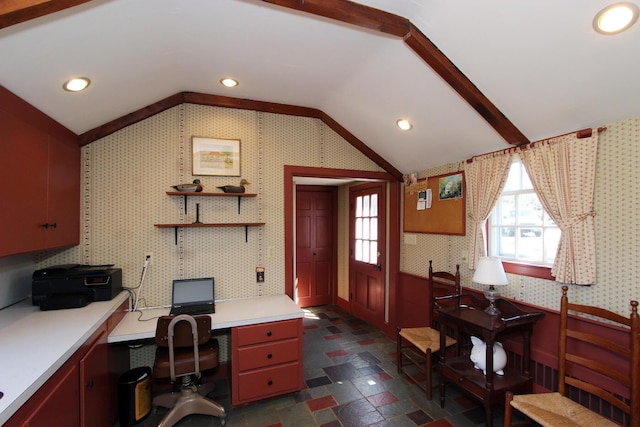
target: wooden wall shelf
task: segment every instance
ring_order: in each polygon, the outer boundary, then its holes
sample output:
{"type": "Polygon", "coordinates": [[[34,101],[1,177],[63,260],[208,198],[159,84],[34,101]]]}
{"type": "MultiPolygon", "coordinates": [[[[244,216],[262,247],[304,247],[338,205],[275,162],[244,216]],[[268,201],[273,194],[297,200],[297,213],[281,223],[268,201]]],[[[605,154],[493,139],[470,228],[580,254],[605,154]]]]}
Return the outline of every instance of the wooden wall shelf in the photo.
{"type": "Polygon", "coordinates": [[[175,238],[175,242],[177,245],[177,240],[178,228],[182,227],[185,228],[191,228],[214,227],[245,227],[245,242],[249,241],[248,240],[248,227],[264,226],[266,224],[263,222],[258,223],[201,223],[179,224],[154,224],[155,227],[162,228],[174,228],[175,238]]]}

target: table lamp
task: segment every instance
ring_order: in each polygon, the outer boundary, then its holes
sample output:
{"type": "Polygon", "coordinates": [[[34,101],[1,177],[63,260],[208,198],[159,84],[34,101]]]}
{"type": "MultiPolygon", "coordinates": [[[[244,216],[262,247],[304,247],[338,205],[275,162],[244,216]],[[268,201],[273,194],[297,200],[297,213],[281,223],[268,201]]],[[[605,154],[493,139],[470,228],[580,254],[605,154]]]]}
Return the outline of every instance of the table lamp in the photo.
{"type": "Polygon", "coordinates": [[[500,258],[496,257],[480,257],[478,264],[472,279],[473,282],[485,285],[489,285],[489,289],[484,290],[485,299],[489,300],[490,304],[485,310],[486,313],[493,315],[498,315],[500,312],[495,305],[495,300],[500,297],[500,293],[494,286],[500,286],[507,285],[508,281],[500,258]]]}

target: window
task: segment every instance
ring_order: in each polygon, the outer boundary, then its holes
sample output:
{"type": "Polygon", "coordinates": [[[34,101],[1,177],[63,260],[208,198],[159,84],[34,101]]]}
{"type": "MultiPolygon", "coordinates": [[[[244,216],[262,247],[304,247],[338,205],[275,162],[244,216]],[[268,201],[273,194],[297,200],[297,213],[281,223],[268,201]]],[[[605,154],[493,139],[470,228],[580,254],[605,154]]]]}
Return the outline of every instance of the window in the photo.
{"type": "Polygon", "coordinates": [[[378,194],[373,194],[369,195],[356,197],[355,228],[355,260],[376,265],[378,262],[378,194]]]}
{"type": "Polygon", "coordinates": [[[505,261],[511,261],[528,264],[549,267],[553,265],[561,232],[555,223],[544,210],[528,176],[520,157],[516,155],[510,169],[506,183],[502,193],[488,220],[489,248],[489,255],[501,257],[505,261]]]}

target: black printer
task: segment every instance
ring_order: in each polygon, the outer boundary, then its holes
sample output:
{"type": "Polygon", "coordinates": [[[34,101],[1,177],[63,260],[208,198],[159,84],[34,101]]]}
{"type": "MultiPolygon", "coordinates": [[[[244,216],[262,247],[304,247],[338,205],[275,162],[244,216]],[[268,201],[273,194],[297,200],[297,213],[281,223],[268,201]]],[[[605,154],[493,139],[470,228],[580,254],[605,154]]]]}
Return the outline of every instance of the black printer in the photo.
{"type": "Polygon", "coordinates": [[[32,304],[39,306],[41,310],[51,310],[83,307],[94,301],[105,301],[110,300],[122,291],[122,270],[111,265],[91,265],[67,264],[54,266],[34,271],[32,279],[32,304]]]}

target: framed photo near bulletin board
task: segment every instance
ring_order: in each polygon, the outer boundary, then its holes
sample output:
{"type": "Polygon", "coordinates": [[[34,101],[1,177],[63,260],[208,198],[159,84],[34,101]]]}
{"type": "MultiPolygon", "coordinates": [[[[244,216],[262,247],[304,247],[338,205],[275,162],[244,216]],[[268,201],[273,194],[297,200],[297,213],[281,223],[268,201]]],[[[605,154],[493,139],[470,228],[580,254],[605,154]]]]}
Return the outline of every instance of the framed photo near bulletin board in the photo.
{"type": "Polygon", "coordinates": [[[464,185],[464,171],[454,172],[454,173],[419,179],[417,184],[405,186],[404,191],[404,232],[456,235],[465,235],[466,231],[466,205],[464,185]]]}
{"type": "Polygon", "coordinates": [[[193,175],[233,176],[240,176],[240,140],[232,139],[224,139],[192,136],[192,165],[193,175]]]}

